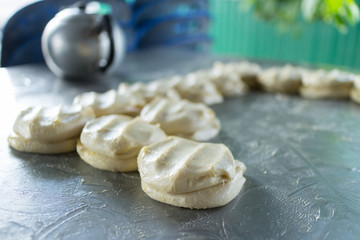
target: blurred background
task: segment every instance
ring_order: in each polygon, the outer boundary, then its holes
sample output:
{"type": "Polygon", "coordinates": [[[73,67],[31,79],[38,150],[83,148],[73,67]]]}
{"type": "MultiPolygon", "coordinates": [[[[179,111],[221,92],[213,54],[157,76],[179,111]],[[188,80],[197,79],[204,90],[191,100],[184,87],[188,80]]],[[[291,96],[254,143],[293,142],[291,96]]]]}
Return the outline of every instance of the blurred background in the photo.
{"type": "MultiPolygon", "coordinates": [[[[359,45],[360,37],[358,1],[352,0],[177,0],[104,0],[103,10],[107,11],[108,7],[126,34],[128,52],[160,46],[169,47],[179,47],[192,51],[206,51],[217,54],[236,56],[257,60],[267,60],[281,62],[303,63],[320,66],[332,65],[357,70],[360,65],[360,50],[359,45]]],[[[43,61],[39,45],[42,31],[47,22],[61,9],[77,2],[69,0],[47,0],[38,2],[31,0],[20,0],[14,1],[0,0],[0,23],[2,42],[1,66],[9,66],[26,63],[43,61]]]]}

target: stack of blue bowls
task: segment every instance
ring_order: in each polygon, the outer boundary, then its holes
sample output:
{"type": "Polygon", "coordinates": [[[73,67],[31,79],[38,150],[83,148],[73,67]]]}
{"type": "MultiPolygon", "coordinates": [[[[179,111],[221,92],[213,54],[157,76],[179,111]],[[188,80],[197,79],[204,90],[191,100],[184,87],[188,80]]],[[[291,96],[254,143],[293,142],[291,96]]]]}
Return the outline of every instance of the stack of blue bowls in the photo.
{"type": "Polygon", "coordinates": [[[131,44],[130,49],[134,50],[160,46],[173,47],[183,47],[192,50],[204,50],[208,49],[211,43],[211,38],[208,31],[210,23],[210,14],[208,8],[208,0],[136,0],[131,4],[132,10],[131,24],[133,27],[133,35],[130,40],[131,44]]]}

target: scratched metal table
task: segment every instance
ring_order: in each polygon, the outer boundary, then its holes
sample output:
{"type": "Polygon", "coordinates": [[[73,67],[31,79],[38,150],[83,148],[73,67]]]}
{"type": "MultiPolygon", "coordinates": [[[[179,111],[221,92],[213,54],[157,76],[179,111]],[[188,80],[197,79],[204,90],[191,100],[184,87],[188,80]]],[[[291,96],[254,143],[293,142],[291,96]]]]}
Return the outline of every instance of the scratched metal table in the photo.
{"type": "Polygon", "coordinates": [[[210,66],[216,57],[177,52],[167,55],[162,51],[130,54],[116,75],[102,80],[65,81],[56,78],[42,65],[24,65],[0,70],[1,119],[0,164],[0,239],[360,239],[360,106],[349,101],[313,101],[294,96],[285,96],[260,93],[253,93],[237,98],[227,100],[222,104],[212,106],[222,123],[221,134],[211,141],[224,143],[229,146],[236,158],[244,162],[248,168],[245,174],[247,182],[237,198],[224,207],[206,210],[193,210],[174,207],[154,201],[141,192],[139,173],[112,173],[95,169],[86,164],[74,153],[59,155],[42,155],[17,152],[8,147],[6,139],[18,108],[36,104],[48,104],[71,103],[74,96],[81,92],[93,90],[102,91],[116,87],[120,81],[144,81],[210,66]]]}

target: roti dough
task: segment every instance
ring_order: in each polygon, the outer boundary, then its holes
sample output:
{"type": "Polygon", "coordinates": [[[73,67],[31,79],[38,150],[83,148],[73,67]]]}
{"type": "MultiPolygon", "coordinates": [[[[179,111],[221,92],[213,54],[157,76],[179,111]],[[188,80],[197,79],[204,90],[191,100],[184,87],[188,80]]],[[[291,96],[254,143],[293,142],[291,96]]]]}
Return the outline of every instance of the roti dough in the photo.
{"type": "Polygon", "coordinates": [[[168,137],[168,138],[147,147],[142,148],[138,156],[138,164],[141,180],[142,188],[145,193],[152,198],[158,201],[179,207],[192,208],[211,208],[221,206],[226,204],[236,197],[240,191],[245,181],[243,174],[246,169],[245,165],[239,161],[234,160],[233,156],[229,149],[223,144],[203,143],[196,142],[177,137],[168,137]]]}
{"type": "Polygon", "coordinates": [[[139,152],[142,147],[149,145],[166,138],[166,134],[157,126],[146,122],[138,118],[133,118],[123,115],[107,115],[88,122],[81,133],[80,140],[77,145],[77,150],[81,158],[86,162],[92,166],[99,169],[117,172],[118,171],[133,171],[137,170],[137,157],[139,152]]]}
{"type": "Polygon", "coordinates": [[[300,92],[301,96],[305,98],[315,99],[328,98],[348,98],[353,84],[354,75],[335,69],[329,72],[322,70],[312,71],[305,72],[302,79],[303,83],[303,87],[301,87],[300,92]]]}
{"type": "Polygon", "coordinates": [[[132,158],[131,157],[127,159],[115,160],[114,158],[103,155],[90,150],[84,146],[81,142],[82,141],[78,141],[76,148],[76,149],[78,153],[81,158],[82,159],[90,165],[98,169],[110,171],[115,172],[125,172],[136,171],[137,169],[137,162],[132,158]]]}
{"type": "Polygon", "coordinates": [[[261,86],[259,82],[259,74],[260,74],[262,70],[260,66],[258,64],[249,62],[247,61],[242,61],[240,62],[231,62],[226,64],[228,65],[232,65],[237,74],[240,75],[241,79],[249,88],[253,90],[257,90],[261,88],[261,86]]]}
{"type": "Polygon", "coordinates": [[[207,105],[211,105],[221,103],[224,101],[222,94],[220,93],[215,85],[211,80],[211,76],[210,76],[208,71],[196,71],[198,72],[193,72],[186,75],[182,77],[177,76],[178,79],[175,88],[179,94],[181,98],[194,102],[203,103],[207,105]]]}
{"type": "Polygon", "coordinates": [[[164,97],[173,99],[180,100],[181,98],[179,94],[174,87],[180,79],[176,75],[174,77],[163,79],[152,81],[147,83],[137,82],[133,84],[123,83],[119,84],[118,93],[121,95],[125,94],[125,95],[130,93],[136,96],[143,98],[147,103],[151,101],[157,97],[164,97]]]}
{"type": "Polygon", "coordinates": [[[240,96],[247,92],[248,90],[248,86],[242,81],[241,74],[237,72],[235,66],[232,64],[224,64],[220,62],[215,62],[212,69],[210,73],[210,80],[214,83],[221,94],[225,97],[231,97],[240,96]]]}
{"type": "Polygon", "coordinates": [[[160,127],[169,135],[175,135],[199,141],[206,141],[216,136],[219,132],[221,127],[220,122],[216,117],[214,111],[202,103],[195,103],[184,100],[174,100],[162,98],[156,98],[144,107],[140,114],[141,119],[154,124],[160,124],[160,127]]]}
{"type": "Polygon", "coordinates": [[[259,81],[265,91],[277,93],[291,94],[295,94],[299,92],[299,89],[301,85],[301,69],[290,65],[286,65],[283,67],[275,67],[263,70],[259,77],[259,81]]]}
{"type": "Polygon", "coordinates": [[[72,152],[76,150],[76,145],[78,138],[79,137],[71,138],[71,139],[58,142],[54,143],[44,143],[36,140],[32,140],[26,139],[20,135],[14,132],[12,132],[8,138],[9,145],[16,149],[17,150],[23,152],[37,153],[44,154],[56,154],[72,152]]]}
{"type": "Polygon", "coordinates": [[[78,104],[83,106],[90,107],[94,110],[96,117],[107,115],[116,114],[122,114],[132,116],[137,116],[140,112],[142,108],[146,103],[146,102],[142,96],[131,94],[130,92],[126,93],[118,94],[117,90],[110,90],[104,93],[88,92],[79,95],[73,100],[73,104],[78,104]]]}
{"type": "Polygon", "coordinates": [[[350,96],[351,100],[352,100],[357,103],[360,103],[360,76],[355,76],[353,80],[353,88],[351,89],[350,96]]]}
{"type": "Polygon", "coordinates": [[[46,107],[30,107],[20,112],[13,126],[13,130],[8,139],[9,145],[20,151],[38,153],[60,153],[71,152],[75,150],[77,140],[85,123],[95,117],[91,108],[84,108],[79,105],[68,106],[58,105],[60,106],[46,107]]]}

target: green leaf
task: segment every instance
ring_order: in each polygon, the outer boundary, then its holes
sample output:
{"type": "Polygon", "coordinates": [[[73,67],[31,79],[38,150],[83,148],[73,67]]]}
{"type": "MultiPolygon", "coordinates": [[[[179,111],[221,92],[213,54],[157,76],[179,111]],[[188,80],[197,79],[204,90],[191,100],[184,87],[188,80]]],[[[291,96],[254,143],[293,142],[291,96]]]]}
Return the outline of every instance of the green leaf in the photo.
{"type": "Polygon", "coordinates": [[[306,21],[321,21],[336,26],[340,32],[346,32],[349,25],[353,25],[359,23],[360,19],[360,12],[358,3],[354,0],[242,0],[244,6],[247,6],[247,9],[252,8],[258,17],[267,21],[274,21],[282,29],[292,29],[289,26],[298,24],[301,15],[306,21]]]}
{"type": "Polygon", "coordinates": [[[312,20],[314,17],[319,5],[320,1],[321,0],[303,0],[301,5],[301,9],[303,13],[304,18],[307,20],[312,20]]]}

